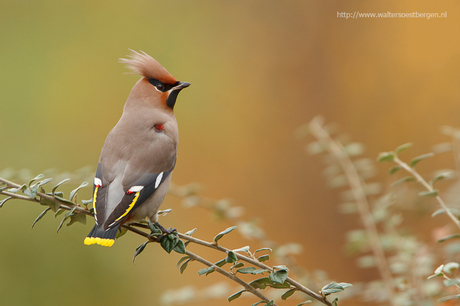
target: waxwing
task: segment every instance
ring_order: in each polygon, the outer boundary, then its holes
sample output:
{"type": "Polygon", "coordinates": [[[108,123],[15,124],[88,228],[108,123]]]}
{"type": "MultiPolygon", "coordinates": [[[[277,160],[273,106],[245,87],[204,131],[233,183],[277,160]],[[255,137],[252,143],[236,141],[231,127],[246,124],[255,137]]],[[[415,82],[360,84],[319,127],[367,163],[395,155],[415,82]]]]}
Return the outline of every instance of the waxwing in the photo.
{"type": "Polygon", "coordinates": [[[93,204],[95,216],[95,225],[84,241],[85,245],[97,244],[109,247],[113,245],[117,231],[123,223],[141,220],[147,217],[153,222],[157,222],[157,212],[165,196],[170,183],[172,172],[175,166],[178,141],[178,126],[173,110],[179,92],[191,84],[177,81],[172,75],[153,58],[144,52],[139,53],[132,50],[128,59],[120,59],[132,72],[143,76],[134,86],[125,104],[122,115],[118,122],[108,135],[102,149],[94,181],[93,192],[93,204]]]}

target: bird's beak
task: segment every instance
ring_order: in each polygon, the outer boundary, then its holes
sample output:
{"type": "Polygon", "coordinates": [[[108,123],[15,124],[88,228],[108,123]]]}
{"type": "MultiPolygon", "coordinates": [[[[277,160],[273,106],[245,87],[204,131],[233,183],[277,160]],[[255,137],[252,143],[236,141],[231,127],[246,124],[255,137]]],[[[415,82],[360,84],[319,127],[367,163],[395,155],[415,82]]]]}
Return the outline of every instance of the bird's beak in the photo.
{"type": "Polygon", "coordinates": [[[190,86],[191,84],[187,82],[179,82],[179,84],[173,88],[173,90],[182,89],[190,86]]]}

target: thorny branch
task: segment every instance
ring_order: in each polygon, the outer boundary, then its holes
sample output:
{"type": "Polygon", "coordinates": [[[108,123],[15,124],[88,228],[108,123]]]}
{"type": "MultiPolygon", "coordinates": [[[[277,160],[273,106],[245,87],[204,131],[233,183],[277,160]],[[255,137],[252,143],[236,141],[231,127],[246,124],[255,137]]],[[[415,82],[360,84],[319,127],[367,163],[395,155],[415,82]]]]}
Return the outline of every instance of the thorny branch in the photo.
{"type": "MultiPolygon", "coordinates": [[[[74,212],[81,213],[90,216],[94,216],[92,212],[87,209],[61,201],[53,196],[41,192],[37,192],[37,196],[33,198],[26,196],[9,192],[3,189],[0,193],[7,196],[16,199],[20,199],[40,203],[40,197],[59,204],[59,208],[66,210],[74,210],[74,212]]],[[[245,290],[253,294],[264,301],[268,302],[271,301],[258,290],[254,288],[235,275],[230,273],[201,257],[187,250],[185,254],[192,259],[201,263],[209,267],[214,267],[217,272],[225,276],[243,286],[245,290]]],[[[289,277],[285,280],[287,282],[298,290],[317,300],[325,305],[331,306],[332,304],[326,298],[315,292],[309,289],[293,279],[289,277]]],[[[199,245],[211,248],[227,254],[230,250],[217,244],[204,241],[178,232],[178,236],[183,239],[199,245]]],[[[273,271],[273,268],[260,262],[255,259],[235,252],[238,259],[246,262],[263,269],[273,271]]],[[[141,224],[135,224],[136,227],[128,225],[123,225],[123,227],[132,232],[142,236],[148,239],[152,242],[156,242],[149,234],[135,227],[145,228],[148,227],[141,224]]],[[[9,188],[19,188],[21,185],[2,178],[0,178],[0,183],[4,184],[9,188]]]]}

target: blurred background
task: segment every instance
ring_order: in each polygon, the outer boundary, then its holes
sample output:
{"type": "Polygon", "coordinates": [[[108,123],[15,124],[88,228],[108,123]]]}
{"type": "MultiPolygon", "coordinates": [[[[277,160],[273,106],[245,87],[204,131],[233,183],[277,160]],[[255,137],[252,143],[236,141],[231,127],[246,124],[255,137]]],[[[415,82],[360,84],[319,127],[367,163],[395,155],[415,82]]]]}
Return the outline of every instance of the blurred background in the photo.
{"type": "MultiPolygon", "coordinates": [[[[362,227],[359,219],[338,213],[339,191],[331,190],[321,175],[324,166],[320,158],[306,154],[307,140],[295,138],[296,128],[322,114],[328,122],[335,122],[355,140],[366,145],[365,155],[374,160],[379,152],[391,150],[405,142],[414,142],[411,154],[418,155],[428,152],[432,145],[447,140],[438,130],[443,125],[460,126],[460,1],[402,1],[232,1],[0,1],[0,138],[1,148],[0,169],[29,169],[31,177],[52,168],[57,173],[74,173],[85,166],[94,171],[106,136],[121,115],[124,103],[138,76],[124,74],[127,70],[116,61],[128,53],[128,48],[144,51],[156,58],[178,80],[190,82],[192,86],[180,94],[175,110],[180,130],[178,159],[173,181],[177,186],[199,182],[204,196],[215,199],[230,198],[232,205],[244,207],[244,218],[256,221],[274,241],[299,243],[304,251],[295,258],[307,270],[325,270],[332,280],[353,283],[377,278],[375,269],[360,270],[344,250],[345,232],[362,227]],[[448,17],[436,19],[412,18],[351,19],[337,18],[339,12],[448,13],[448,17]]],[[[133,250],[145,240],[133,234],[124,235],[112,248],[88,247],[82,243],[93,224],[65,227],[56,235],[60,219],[49,214],[31,230],[29,225],[44,208],[27,202],[9,201],[0,211],[0,294],[3,305],[160,305],[163,291],[187,287],[198,290],[226,280],[221,275],[197,276],[201,265],[193,262],[182,276],[175,265],[180,255],[165,253],[158,245],[150,244],[132,265],[133,250]]],[[[161,219],[163,225],[184,232],[197,227],[196,237],[208,240],[233,223],[217,221],[210,212],[199,208],[184,208],[180,198],[169,195],[161,207],[174,209],[172,213],[161,219]]],[[[221,243],[230,248],[258,245],[237,233],[224,237],[221,243]]],[[[422,175],[437,168],[452,166],[450,159],[436,158],[437,165],[421,167],[422,175]]],[[[218,260],[223,256],[192,245],[192,250],[211,260],[218,260]]],[[[435,227],[436,220],[411,220],[417,227],[435,227]]],[[[188,305],[227,305],[227,300],[221,298],[208,302],[195,302],[188,305]]],[[[249,295],[231,303],[235,305],[249,305],[258,301],[249,295]]],[[[88,186],[79,193],[80,199],[92,197],[88,186]]],[[[380,168],[379,180],[388,181],[385,165],[380,168]]],[[[64,190],[66,195],[82,181],[74,180],[64,190]]],[[[350,299],[341,305],[358,305],[350,299]]],[[[430,243],[432,237],[420,237],[430,243]]]]}

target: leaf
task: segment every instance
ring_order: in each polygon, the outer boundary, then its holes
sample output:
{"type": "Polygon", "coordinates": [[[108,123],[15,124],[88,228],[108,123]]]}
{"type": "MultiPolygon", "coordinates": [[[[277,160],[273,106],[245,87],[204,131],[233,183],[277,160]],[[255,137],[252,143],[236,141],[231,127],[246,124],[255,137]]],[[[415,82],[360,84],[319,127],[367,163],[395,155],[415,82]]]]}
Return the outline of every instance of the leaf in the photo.
{"type": "Polygon", "coordinates": [[[258,261],[260,262],[264,262],[270,259],[270,257],[267,253],[267,255],[263,255],[257,258],[258,261]]]}
{"type": "Polygon", "coordinates": [[[460,299],[460,293],[459,295],[449,296],[444,297],[440,299],[438,299],[438,302],[442,302],[455,299],[460,299]]]}
{"type": "Polygon", "coordinates": [[[460,234],[452,234],[447,236],[446,236],[437,240],[438,243],[443,242],[450,239],[456,238],[460,238],[460,234]]]}
{"type": "Polygon", "coordinates": [[[391,186],[395,186],[403,183],[411,181],[415,181],[415,178],[411,176],[407,176],[403,178],[396,181],[391,184],[391,186]]]}
{"type": "Polygon", "coordinates": [[[338,306],[338,298],[335,298],[332,302],[332,306],[338,306]]]}
{"type": "Polygon", "coordinates": [[[233,251],[229,251],[227,257],[226,262],[228,263],[232,263],[237,261],[237,257],[235,253],[233,251]]]}
{"type": "Polygon", "coordinates": [[[199,270],[198,273],[200,276],[204,274],[208,275],[209,274],[213,272],[214,272],[215,268],[216,267],[213,266],[205,268],[199,270]]]}
{"type": "Polygon", "coordinates": [[[391,175],[395,173],[401,169],[402,169],[402,167],[398,165],[391,167],[388,172],[389,172],[390,176],[391,175]]]}
{"type": "Polygon", "coordinates": [[[71,200],[69,201],[73,201],[75,196],[76,196],[78,191],[82,188],[87,186],[89,184],[86,181],[82,183],[81,184],[81,185],[75,189],[71,191],[69,199],[71,200]]]}
{"type": "Polygon", "coordinates": [[[307,300],[307,301],[301,303],[296,306],[300,306],[303,305],[307,303],[311,303],[312,301],[311,300],[307,300]]]}
{"type": "Polygon", "coordinates": [[[435,176],[429,183],[432,187],[437,181],[446,179],[450,179],[454,178],[454,174],[451,172],[444,172],[435,176]]]}
{"type": "Polygon", "coordinates": [[[414,168],[416,164],[420,162],[421,160],[435,156],[434,155],[434,153],[426,153],[428,154],[424,154],[414,158],[414,159],[411,160],[410,165],[413,169],[414,168]]]}
{"type": "Polygon", "coordinates": [[[43,218],[44,215],[50,210],[52,209],[49,207],[45,209],[35,220],[32,225],[32,229],[36,223],[43,218]]]}
{"type": "Polygon", "coordinates": [[[48,183],[54,179],[52,178],[49,178],[45,179],[39,182],[38,185],[40,187],[48,183]]]}
{"type": "Polygon", "coordinates": [[[179,267],[183,261],[186,261],[184,260],[191,258],[188,256],[184,256],[180,258],[176,265],[177,268],[179,268],[179,267]]]}
{"type": "Polygon", "coordinates": [[[227,262],[226,263],[226,259],[226,258],[219,261],[214,264],[215,265],[219,267],[220,267],[224,266],[227,262]]]}
{"type": "Polygon", "coordinates": [[[157,212],[158,216],[159,215],[165,216],[172,211],[172,209],[165,209],[167,210],[162,210],[157,212]]]}
{"type": "Polygon", "coordinates": [[[394,152],[383,152],[378,155],[377,160],[379,162],[390,162],[394,160],[395,154],[394,152]]]}
{"type": "Polygon", "coordinates": [[[437,190],[433,190],[431,191],[423,191],[418,193],[419,196],[427,196],[436,197],[438,195],[439,191],[437,190]]]}
{"type": "Polygon", "coordinates": [[[246,291],[245,289],[243,290],[242,290],[228,297],[228,302],[230,302],[236,299],[241,296],[242,293],[246,291]]]}
{"type": "Polygon", "coordinates": [[[187,267],[190,261],[191,263],[192,259],[190,258],[186,260],[180,267],[180,273],[183,274],[183,273],[187,267]]]}
{"type": "Polygon", "coordinates": [[[55,212],[55,215],[54,213],[55,218],[65,212],[65,210],[60,208],[55,212]]]}
{"type": "Polygon", "coordinates": [[[160,243],[163,248],[166,252],[171,253],[171,252],[175,246],[175,244],[178,242],[173,238],[171,238],[171,234],[168,235],[164,236],[163,236],[160,243]]]}
{"type": "Polygon", "coordinates": [[[29,181],[28,185],[29,187],[33,184],[32,183],[44,177],[44,175],[42,174],[37,175],[35,178],[34,178],[29,181]]]}
{"type": "Polygon", "coordinates": [[[18,191],[22,191],[27,189],[27,187],[24,183],[24,185],[22,185],[19,187],[15,188],[11,188],[6,191],[13,193],[17,193],[18,191]]]}
{"type": "Polygon", "coordinates": [[[281,296],[282,300],[285,300],[291,296],[295,293],[297,289],[295,288],[293,288],[287,291],[281,296]]]}
{"type": "Polygon", "coordinates": [[[198,229],[196,228],[193,229],[185,233],[185,235],[192,236],[192,234],[198,229]]]}
{"type": "Polygon", "coordinates": [[[321,293],[326,296],[332,294],[332,293],[336,293],[342,291],[346,288],[352,286],[352,284],[344,283],[340,283],[332,282],[325,286],[321,289],[321,293]]]}
{"type": "Polygon", "coordinates": [[[460,280],[458,279],[445,279],[447,280],[443,280],[443,284],[447,287],[448,287],[460,284],[460,280]]]}
{"type": "Polygon", "coordinates": [[[61,229],[63,224],[69,217],[65,216],[61,221],[57,229],[57,233],[58,233],[60,229],[61,229]]]}
{"type": "Polygon", "coordinates": [[[242,262],[238,262],[240,263],[237,263],[230,268],[231,269],[235,269],[240,268],[244,266],[244,263],[242,262]]]}
{"type": "Polygon", "coordinates": [[[443,271],[447,273],[453,273],[453,271],[459,269],[460,267],[459,263],[455,262],[450,262],[446,264],[445,264],[443,268],[443,271]]]}
{"type": "Polygon", "coordinates": [[[8,197],[0,201],[0,209],[4,204],[5,202],[13,198],[11,197],[12,196],[8,197]]]}
{"type": "Polygon", "coordinates": [[[277,283],[281,284],[284,283],[288,276],[288,273],[287,269],[282,269],[284,270],[279,270],[275,272],[270,273],[269,277],[272,282],[277,283]]]}
{"type": "Polygon", "coordinates": [[[137,247],[135,250],[133,257],[133,263],[134,265],[135,259],[136,257],[143,252],[146,246],[150,241],[147,241],[137,247]]]}
{"type": "Polygon", "coordinates": [[[272,249],[267,247],[268,248],[262,248],[258,249],[255,251],[254,252],[255,255],[256,253],[262,251],[267,250],[271,252],[272,252],[272,249]]]}
{"type": "Polygon", "coordinates": [[[253,267],[245,267],[247,268],[242,268],[235,271],[243,274],[253,274],[253,271],[257,270],[253,267]]]}
{"type": "Polygon", "coordinates": [[[398,154],[403,151],[407,149],[413,145],[412,143],[406,143],[404,144],[399,146],[395,149],[395,153],[398,154]]]}
{"type": "Polygon", "coordinates": [[[266,285],[272,285],[273,283],[268,277],[264,277],[255,280],[249,283],[249,285],[256,289],[264,289],[268,286],[266,285]]]}
{"type": "Polygon", "coordinates": [[[74,203],[66,199],[56,195],[54,197],[60,201],[66,203],[66,204],[75,205],[74,203]]]}
{"type": "Polygon", "coordinates": [[[186,252],[186,250],[184,242],[182,240],[178,239],[178,241],[176,245],[174,246],[173,250],[178,253],[183,254],[187,253],[186,252]]]}
{"type": "Polygon", "coordinates": [[[86,223],[86,215],[82,213],[75,213],[70,216],[70,222],[66,225],[69,226],[77,222],[85,225],[86,223]]]}
{"type": "Polygon", "coordinates": [[[117,239],[121,237],[126,234],[128,230],[124,227],[119,227],[119,229],[118,230],[115,238],[117,239]]]}
{"type": "Polygon", "coordinates": [[[27,195],[28,196],[33,199],[35,198],[38,192],[39,186],[37,185],[35,185],[30,188],[26,188],[28,189],[23,190],[23,194],[27,195]]]}
{"type": "Polygon", "coordinates": [[[221,232],[217,235],[216,235],[213,240],[216,245],[218,240],[219,240],[225,235],[229,233],[234,230],[234,229],[238,227],[236,226],[232,226],[221,232]]]}
{"type": "Polygon", "coordinates": [[[249,246],[247,246],[237,249],[231,250],[234,252],[243,252],[248,253],[250,248],[249,246]]]}
{"type": "Polygon", "coordinates": [[[63,180],[53,187],[51,193],[54,194],[56,193],[56,189],[62,184],[68,181],[70,181],[70,179],[68,178],[63,180]]]}

